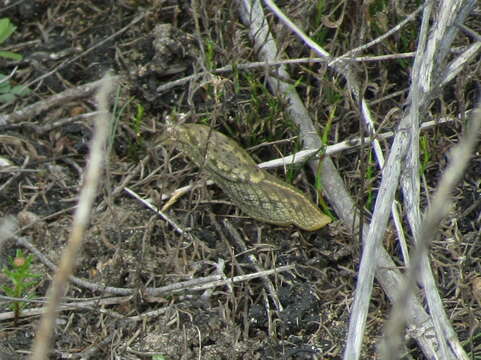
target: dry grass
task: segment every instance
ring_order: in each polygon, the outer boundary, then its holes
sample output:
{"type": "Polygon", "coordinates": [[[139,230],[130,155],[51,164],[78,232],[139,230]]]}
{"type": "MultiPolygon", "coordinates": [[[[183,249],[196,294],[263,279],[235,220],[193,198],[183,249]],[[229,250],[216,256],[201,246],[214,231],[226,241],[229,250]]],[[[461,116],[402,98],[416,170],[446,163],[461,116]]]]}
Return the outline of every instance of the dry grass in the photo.
{"type": "MultiPolygon", "coordinates": [[[[22,246],[35,255],[33,271],[43,276],[18,320],[7,309],[12,299],[0,302],[0,357],[29,355],[42,306],[72,229],[72,218],[84,179],[96,108],[92,97],[105,70],[114,69],[121,89],[109,98],[116,125],[109,136],[108,158],[83,241],[83,250],[75,256],[77,266],[57,315],[51,358],[109,358],[142,359],[162,355],[167,359],[347,359],[375,357],[407,262],[417,265],[414,244],[421,214],[425,212],[451,157],[450,150],[461,139],[476,103],[480,70],[476,35],[434,19],[443,7],[419,8],[413,2],[394,8],[394,2],[376,1],[366,3],[329,1],[277,2],[287,21],[268,0],[262,13],[247,9],[245,1],[196,2],[121,2],[110,5],[86,1],[24,3],[2,10],[18,27],[7,48],[25,55],[25,61],[15,64],[1,60],[0,73],[9,73],[18,64],[14,80],[36,90],[30,96],[3,107],[1,117],[0,157],[12,165],[0,168],[0,216],[14,215],[18,219],[2,227],[0,267],[22,246]],[[312,157],[295,164],[287,163],[271,171],[304,191],[338,221],[315,233],[267,225],[246,217],[228,202],[228,198],[171,146],[164,146],[161,137],[167,121],[204,123],[236,139],[260,163],[311,148],[344,142],[342,150],[325,157],[312,157]],[[160,210],[176,189],[193,185],[159,216],[131,195],[135,193],[160,210]],[[435,51],[433,61],[428,61],[433,31],[438,31],[448,46],[435,51]],[[389,219],[392,199],[398,200],[399,226],[389,219]],[[435,121],[434,126],[422,130],[417,141],[414,118],[422,122],[435,121]],[[425,35],[426,54],[415,58],[418,42],[425,35]],[[393,158],[398,150],[420,155],[393,158]],[[375,162],[383,152],[386,165],[375,162]],[[407,136],[415,136],[405,150],[407,136]],[[425,75],[432,74],[433,82],[426,82],[425,75]],[[370,243],[376,255],[369,257],[370,243]]],[[[409,327],[399,327],[408,340],[401,343],[404,358],[481,358],[479,268],[481,221],[479,217],[481,158],[475,150],[460,183],[453,189],[453,203],[431,242],[429,262],[433,277],[423,274],[424,288],[411,288],[418,296],[402,314],[409,327]],[[429,314],[446,311],[446,319],[432,323],[429,314]],[[437,292],[442,308],[435,308],[437,292]]],[[[461,22],[479,34],[479,5],[461,22]]],[[[8,278],[1,273],[0,282],[8,283],[8,278]]]]}

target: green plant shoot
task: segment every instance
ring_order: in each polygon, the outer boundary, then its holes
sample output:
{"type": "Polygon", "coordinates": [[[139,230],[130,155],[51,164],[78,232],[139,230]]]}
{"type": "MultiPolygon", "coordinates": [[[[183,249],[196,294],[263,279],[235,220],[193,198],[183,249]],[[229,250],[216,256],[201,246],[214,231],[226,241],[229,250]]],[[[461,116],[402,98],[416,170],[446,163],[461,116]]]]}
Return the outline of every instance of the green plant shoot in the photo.
{"type": "MultiPolygon", "coordinates": [[[[16,85],[12,86],[7,76],[3,74],[0,74],[0,103],[8,103],[14,101],[17,97],[26,95],[30,93],[30,90],[26,87],[22,85],[16,85]]],[[[2,45],[12,34],[16,29],[16,26],[13,25],[8,18],[0,18],[0,45],[2,45]]],[[[22,55],[13,52],[2,50],[0,50],[0,57],[18,61],[22,59],[22,55]]]]}
{"type": "Polygon", "coordinates": [[[429,164],[431,159],[431,155],[429,151],[429,145],[428,140],[426,136],[421,136],[420,139],[420,146],[422,157],[420,169],[421,175],[425,172],[429,164]]]}
{"type": "MultiPolygon", "coordinates": [[[[17,249],[15,257],[9,257],[9,266],[3,268],[2,272],[7,276],[11,283],[11,286],[7,285],[3,285],[0,287],[7,296],[25,299],[30,299],[34,297],[32,290],[34,286],[38,283],[39,274],[31,273],[31,266],[33,258],[33,255],[26,256],[21,249],[17,249]]],[[[18,318],[21,310],[27,304],[24,302],[19,302],[15,301],[9,306],[15,313],[15,317],[18,318]]]]}
{"type": "MultiPolygon", "coordinates": [[[[16,29],[16,26],[13,25],[8,18],[3,18],[1,19],[0,20],[0,44],[3,44],[12,34],[16,29]]],[[[22,55],[13,52],[0,50],[0,57],[8,58],[14,60],[18,61],[22,59],[22,55]]]]}

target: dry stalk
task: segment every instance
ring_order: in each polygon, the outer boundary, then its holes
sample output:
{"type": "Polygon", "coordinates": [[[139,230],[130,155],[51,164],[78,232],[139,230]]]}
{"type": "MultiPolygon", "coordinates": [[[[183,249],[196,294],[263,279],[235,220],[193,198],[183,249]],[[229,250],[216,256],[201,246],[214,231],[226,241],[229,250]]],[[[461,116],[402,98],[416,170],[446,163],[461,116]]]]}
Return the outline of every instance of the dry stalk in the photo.
{"type": "MultiPolygon", "coordinates": [[[[442,72],[456,75],[467,61],[466,52],[454,61],[457,65],[450,68],[444,65],[452,42],[458,30],[457,23],[462,23],[474,5],[474,1],[456,2],[448,0],[439,5],[433,24],[429,31],[433,3],[429,3],[424,13],[418,44],[418,48],[413,67],[411,86],[409,97],[411,105],[408,110],[406,117],[410,140],[410,147],[405,160],[405,165],[401,180],[404,202],[409,223],[415,242],[419,245],[419,232],[421,220],[420,209],[419,125],[427,109],[429,102],[446,82],[438,74],[442,72]],[[458,59],[465,60],[459,63],[458,59]]],[[[443,359],[455,358],[460,359],[467,359],[467,355],[460,344],[448,318],[444,310],[441,298],[438,292],[427,254],[424,254],[420,266],[421,277],[425,290],[425,294],[433,321],[440,353],[443,359]]],[[[467,51],[472,52],[472,45],[467,51]]],[[[419,266],[413,263],[413,267],[419,266]]]]}
{"type": "MultiPolygon", "coordinates": [[[[389,132],[374,134],[370,137],[364,137],[364,140],[358,137],[343,141],[333,145],[329,145],[323,149],[315,149],[303,150],[287,156],[258,164],[259,167],[264,168],[271,168],[284,167],[287,165],[302,163],[314,158],[319,158],[318,154],[320,153],[327,156],[336,154],[343,151],[351,150],[360,146],[362,142],[367,143],[373,142],[375,139],[382,140],[394,137],[395,133],[390,130],[389,132]]],[[[440,124],[453,121],[454,119],[445,118],[440,120],[424,122],[421,126],[421,129],[427,129],[440,124]]]]}
{"type": "MultiPolygon", "coordinates": [[[[436,191],[433,197],[432,204],[426,213],[418,231],[416,246],[411,265],[399,293],[397,300],[394,304],[390,319],[387,323],[384,336],[383,353],[384,359],[390,360],[399,359],[399,350],[402,340],[402,332],[406,322],[404,314],[410,298],[414,295],[417,288],[417,280],[425,281],[426,266],[430,266],[427,259],[431,244],[443,218],[447,216],[452,204],[452,192],[464,173],[476,144],[481,128],[481,107],[478,107],[474,112],[464,136],[460,143],[452,149],[450,163],[443,175],[436,191]]],[[[437,293],[436,287],[427,287],[425,282],[425,289],[429,300],[429,293],[433,292],[437,293]]],[[[441,306],[441,311],[434,307],[430,307],[437,310],[434,316],[446,316],[441,306]]],[[[448,340],[453,334],[448,332],[440,334],[448,340]]],[[[458,353],[460,349],[452,349],[458,353]]],[[[459,358],[464,358],[461,353],[459,358]]]]}
{"type": "Polygon", "coordinates": [[[96,124],[91,146],[88,164],[86,170],[85,182],[80,194],[79,204],[75,213],[71,231],[66,248],[63,250],[60,264],[58,270],[55,275],[48,293],[49,301],[47,306],[46,313],[42,316],[37,334],[32,349],[32,354],[30,358],[33,360],[42,360],[47,358],[50,349],[50,345],[56,318],[56,314],[59,303],[64,295],[68,280],[73,271],[75,264],[75,260],[80,249],[82,242],[88,223],[90,213],[96,194],[105,157],[105,148],[109,129],[110,113],[109,115],[108,97],[114,85],[111,77],[107,75],[102,81],[100,88],[96,97],[101,114],[97,118],[96,124]]]}
{"type": "MultiPolygon", "coordinates": [[[[239,248],[241,252],[247,252],[247,247],[245,243],[239,233],[236,229],[229,221],[225,220],[224,224],[227,230],[239,248]]],[[[269,278],[264,278],[263,281],[264,285],[268,292],[275,306],[277,311],[282,311],[283,307],[278,297],[274,286],[269,278]]],[[[258,263],[258,261],[254,255],[250,254],[247,257],[248,262],[252,264],[257,272],[263,271],[262,267],[258,263]]]]}
{"type": "MultiPolygon", "coordinates": [[[[97,299],[66,303],[60,303],[57,308],[57,312],[66,311],[88,309],[119,318],[125,318],[124,316],[109,310],[105,310],[103,306],[125,303],[132,300],[132,296],[124,296],[122,297],[116,297],[97,299]]],[[[0,321],[9,319],[13,319],[17,316],[24,317],[29,317],[43,314],[47,311],[45,307],[37,308],[23,309],[19,316],[12,311],[0,313],[0,321]]],[[[12,297],[1,296],[0,300],[4,299],[10,301],[34,303],[46,303],[43,301],[20,298],[10,298],[12,297]]]]}
{"type": "MultiPolygon", "coordinates": [[[[69,89],[54,95],[46,99],[27,106],[23,108],[4,115],[0,114],[0,126],[16,123],[30,119],[55,106],[62,105],[68,102],[72,101],[92,95],[102,84],[102,79],[73,88],[69,89]]],[[[112,81],[118,81],[120,78],[116,76],[112,77],[112,81]]]]}
{"type": "MultiPolygon", "coordinates": [[[[276,274],[285,271],[289,271],[294,269],[295,265],[287,265],[280,267],[258,272],[235,277],[222,279],[221,275],[214,275],[198,278],[191,280],[179,282],[156,288],[145,288],[143,291],[144,298],[148,300],[149,297],[166,296],[179,292],[194,291],[211,288],[218,286],[223,286],[228,284],[264,277],[272,274],[276,274]]],[[[113,294],[121,296],[128,296],[138,294],[138,289],[134,288],[120,288],[102,285],[83,279],[71,275],[69,279],[75,285],[94,291],[113,294]]],[[[29,241],[24,237],[15,237],[17,245],[24,247],[34,254],[41,262],[54,272],[58,272],[58,268],[38,249],[29,241]]]]}
{"type": "MultiPolygon", "coordinates": [[[[279,60],[255,62],[239,64],[235,67],[238,70],[245,70],[259,68],[265,68],[283,65],[311,63],[328,63],[330,59],[324,58],[308,57],[310,58],[303,58],[279,60]]],[[[351,62],[371,62],[410,58],[415,57],[415,52],[407,52],[405,53],[390,54],[375,56],[359,56],[355,57],[351,56],[343,55],[343,60],[351,62]]],[[[181,86],[193,81],[206,77],[206,72],[200,72],[195,74],[190,75],[174,80],[165,83],[159,86],[156,90],[159,94],[169,90],[175,87],[181,86]]],[[[234,70],[234,66],[230,65],[226,65],[209,71],[209,73],[216,74],[228,73],[234,70]]]]}

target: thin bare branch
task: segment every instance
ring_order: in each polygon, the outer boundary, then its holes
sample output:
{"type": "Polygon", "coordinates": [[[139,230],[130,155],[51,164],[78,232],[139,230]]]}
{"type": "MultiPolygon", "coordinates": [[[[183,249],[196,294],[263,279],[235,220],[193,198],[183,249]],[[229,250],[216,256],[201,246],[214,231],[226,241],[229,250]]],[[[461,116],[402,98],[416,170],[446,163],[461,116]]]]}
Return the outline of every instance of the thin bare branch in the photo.
{"type": "MultiPolygon", "coordinates": [[[[451,150],[451,159],[448,167],[444,173],[433,197],[432,204],[428,210],[420,227],[417,238],[416,247],[407,275],[393,308],[391,316],[387,323],[384,338],[384,359],[400,359],[398,348],[402,341],[401,336],[405,323],[404,312],[411,297],[415,295],[417,280],[425,281],[426,261],[431,245],[442,221],[448,214],[452,204],[452,193],[457,183],[461,178],[467,166],[479,136],[481,128],[481,107],[475,110],[462,141],[451,150]]],[[[457,341],[455,333],[449,333],[444,324],[439,325],[443,333],[437,335],[450,340],[450,346],[456,345],[457,341]]],[[[461,347],[454,349],[457,359],[468,359],[461,347]]],[[[445,316],[441,305],[441,313],[436,313],[436,316],[445,316]]],[[[426,292],[437,290],[433,288],[426,288],[426,292]]]]}
{"type": "Polygon", "coordinates": [[[69,238],[67,246],[63,251],[59,268],[56,273],[49,291],[49,302],[47,306],[46,312],[42,318],[39,327],[32,349],[31,360],[42,360],[47,358],[56,318],[56,311],[59,303],[64,295],[68,280],[73,271],[77,254],[80,249],[92,206],[95,198],[105,156],[105,148],[109,126],[108,97],[113,87],[113,82],[110,76],[106,76],[102,81],[97,97],[98,106],[101,113],[97,119],[95,130],[91,145],[90,158],[87,166],[84,186],[80,194],[79,206],[77,207],[72,227],[72,231],[69,238]]]}
{"type": "MultiPolygon", "coordinates": [[[[410,104],[406,118],[408,122],[407,128],[410,136],[410,145],[401,179],[403,197],[408,219],[416,244],[419,244],[419,232],[421,220],[420,209],[419,125],[430,101],[446,81],[437,75],[441,72],[445,72],[446,56],[453,40],[460,27],[455,24],[462,23],[474,5],[474,1],[456,1],[446,0],[440,4],[434,14],[436,21],[432,21],[431,14],[431,9],[434,5],[433,1],[428,3],[423,19],[416,58],[413,66],[411,88],[409,96],[410,104]],[[433,25],[429,31],[431,20],[433,25]]],[[[427,254],[423,255],[419,264],[413,264],[412,267],[419,266],[426,297],[432,316],[440,353],[443,359],[467,359],[467,355],[462,348],[444,310],[441,298],[438,292],[427,254]]],[[[396,335],[390,333],[392,342],[387,345],[396,346],[395,340],[400,340],[400,332],[396,335]]],[[[386,349],[388,357],[398,354],[395,349],[386,349]]],[[[456,70],[449,72],[454,76],[464,64],[457,63],[456,70]]],[[[402,323],[397,329],[401,332],[402,323]]],[[[472,52],[473,45],[467,50],[472,52]]],[[[415,282],[409,286],[416,286],[415,282]]],[[[416,252],[414,256],[419,256],[416,252]]],[[[395,329],[391,325],[391,330],[395,329]]]]}
{"type": "MultiPolygon", "coordinates": [[[[156,288],[147,288],[143,289],[143,294],[147,300],[148,297],[165,296],[180,292],[193,291],[211,288],[217,286],[222,286],[231,283],[239,282],[278,273],[280,272],[293,270],[295,267],[293,264],[271,269],[255,273],[227,279],[222,279],[221,275],[214,275],[198,278],[191,280],[179,282],[156,288]]],[[[138,293],[138,289],[132,288],[120,288],[102,285],[83,279],[74,276],[70,276],[70,281],[78,286],[103,293],[108,293],[123,296],[129,296],[138,293]]],[[[29,241],[24,237],[15,237],[16,241],[18,245],[26,248],[30,251],[44,264],[54,272],[58,271],[57,267],[38,249],[29,241]]]]}
{"type": "MultiPolygon", "coordinates": [[[[98,80],[93,82],[82,85],[75,88],[68,89],[60,93],[54,95],[44,100],[42,100],[18,110],[8,114],[0,115],[0,126],[16,123],[21,121],[25,121],[39,115],[43,112],[55,106],[61,105],[66,103],[72,101],[92,95],[102,84],[102,80],[98,80]]],[[[111,79],[117,82],[120,78],[115,76],[111,79]]]]}

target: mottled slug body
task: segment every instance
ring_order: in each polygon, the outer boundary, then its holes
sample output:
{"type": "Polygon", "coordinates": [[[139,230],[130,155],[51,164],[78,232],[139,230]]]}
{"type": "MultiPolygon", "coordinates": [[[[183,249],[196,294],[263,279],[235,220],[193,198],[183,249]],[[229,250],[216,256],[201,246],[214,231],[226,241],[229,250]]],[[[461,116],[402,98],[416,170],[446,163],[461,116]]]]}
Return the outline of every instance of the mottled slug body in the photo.
{"type": "Polygon", "coordinates": [[[215,174],[222,178],[229,181],[258,183],[264,179],[266,173],[258,167],[249,154],[232,139],[219,132],[212,130],[207,126],[195,124],[183,124],[168,129],[172,138],[178,142],[175,145],[181,149],[197,166],[204,169],[211,174],[215,174]]]}
{"type": "Polygon", "coordinates": [[[331,222],[330,218],[324,214],[303,194],[299,190],[275,177],[264,170],[257,167],[257,165],[247,152],[236,142],[232,139],[203,125],[193,124],[186,124],[168,128],[167,132],[176,145],[198,166],[206,170],[215,182],[243,212],[258,220],[279,225],[288,225],[293,224],[305,230],[312,231],[319,229],[331,222]]]}

